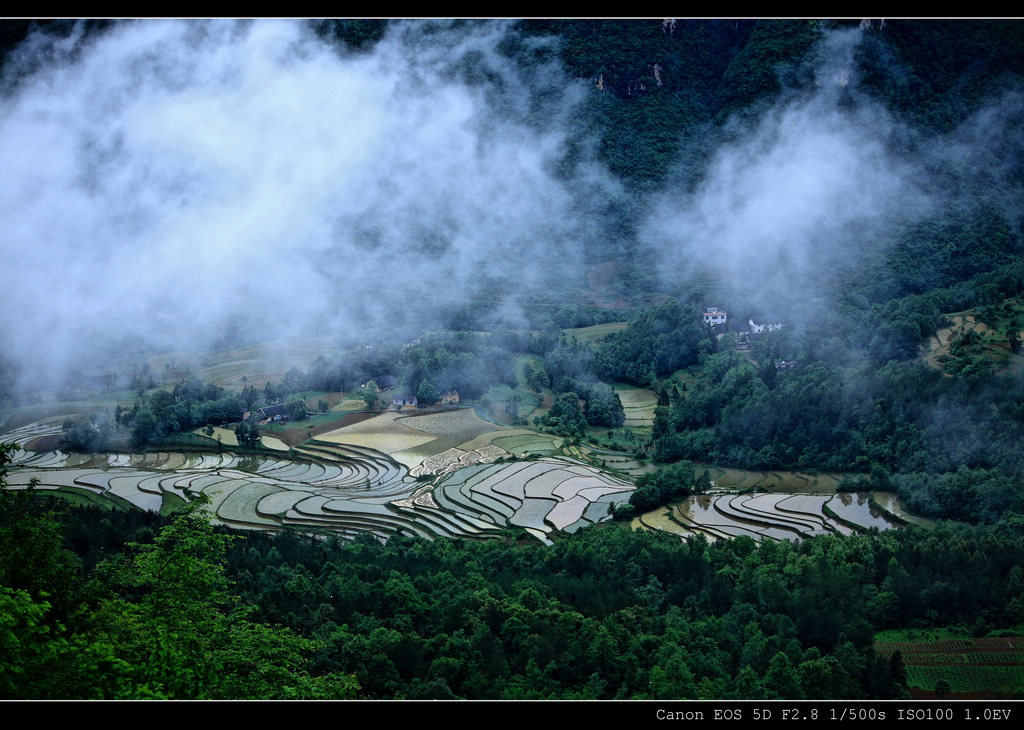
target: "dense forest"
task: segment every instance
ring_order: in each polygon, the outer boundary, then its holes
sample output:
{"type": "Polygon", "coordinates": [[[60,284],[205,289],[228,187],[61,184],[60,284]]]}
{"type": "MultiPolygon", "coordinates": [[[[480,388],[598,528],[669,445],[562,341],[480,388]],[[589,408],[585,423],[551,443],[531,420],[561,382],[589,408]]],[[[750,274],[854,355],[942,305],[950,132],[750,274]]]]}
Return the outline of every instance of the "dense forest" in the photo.
{"type": "MultiPolygon", "coordinates": [[[[551,406],[525,425],[566,439],[633,453],[655,465],[613,520],[539,546],[513,529],[491,541],[356,538],[233,532],[206,524],[195,505],[177,516],[66,505],[26,491],[0,493],[0,698],[332,699],[885,699],[909,697],[902,657],[876,655],[875,634],[886,629],[947,627],[974,637],[1018,635],[1024,628],[1024,387],[1020,351],[1024,317],[1024,103],[1024,23],[1017,21],[678,20],[533,20],[502,24],[498,55],[526,81],[527,100],[480,56],[459,57],[445,72],[529,128],[542,128],[564,103],[552,86],[550,68],[577,82],[580,99],[552,174],[561,181],[587,180],[596,164],[614,182],[571,203],[588,223],[580,271],[610,271],[598,285],[580,274],[509,284],[481,273],[459,297],[424,299],[416,314],[368,324],[363,337],[273,383],[250,383],[237,393],[191,376],[165,389],[134,363],[118,374],[136,394],[133,405],[67,420],[63,448],[101,452],[115,443],[154,450],[197,428],[237,424],[238,442],[256,448],[260,433],[241,414],[282,402],[296,421],[306,417],[305,392],[354,392],[373,410],[387,406],[372,379],[386,378],[427,406],[451,390],[486,412],[499,388],[549,397],[551,406]],[[790,542],[689,539],[628,529],[625,519],[710,486],[693,463],[748,469],[841,472],[853,475],[849,486],[896,491],[908,510],[937,520],[937,526],[790,542]],[[852,157],[840,169],[882,191],[807,214],[800,245],[778,247],[771,215],[704,232],[695,220],[724,213],[702,194],[732,174],[754,176],[743,155],[790,133],[784,121],[766,131],[764,119],[796,119],[807,108],[891,129],[876,150],[863,140],[869,172],[852,157]],[[659,399],[650,431],[629,431],[615,382],[651,389],[659,399]],[[821,70],[839,46],[849,57],[838,82],[821,70]],[[700,315],[710,305],[729,309],[729,325],[712,329],[700,315]],[[747,321],[766,317],[784,326],[748,340],[747,321]],[[625,322],[599,339],[578,338],[567,330],[625,322]],[[950,330],[948,353],[928,359],[928,346],[942,329],[950,330]],[[887,177],[897,168],[911,191],[894,203],[887,177]],[[719,246],[724,260],[694,252],[719,246]]],[[[115,31],[118,22],[6,21],[0,39],[9,94],[34,72],[30,40],[44,35],[83,45],[115,31]]],[[[333,20],[306,23],[305,31],[343,58],[366,58],[396,30],[394,20],[333,20]]],[[[0,352],[0,397],[5,408],[40,402],[22,383],[16,352],[0,352]]],[[[259,329],[233,323],[218,345],[241,346],[258,340],[259,329]]],[[[784,198],[819,199],[787,178],[784,198]]]]}
{"type": "Polygon", "coordinates": [[[747,538],[711,544],[614,527],[584,531],[548,547],[507,542],[393,540],[321,541],[292,534],[235,536],[213,529],[192,514],[167,520],[144,512],[108,512],[94,508],[60,509],[22,493],[3,495],[3,696],[47,698],[329,698],[364,697],[532,699],[899,698],[905,681],[898,657],[883,660],[871,650],[873,631],[900,626],[953,625],[979,637],[1019,622],[1024,549],[1016,526],[977,527],[949,524],[930,532],[903,530],[882,535],[757,544],[747,538]]]}

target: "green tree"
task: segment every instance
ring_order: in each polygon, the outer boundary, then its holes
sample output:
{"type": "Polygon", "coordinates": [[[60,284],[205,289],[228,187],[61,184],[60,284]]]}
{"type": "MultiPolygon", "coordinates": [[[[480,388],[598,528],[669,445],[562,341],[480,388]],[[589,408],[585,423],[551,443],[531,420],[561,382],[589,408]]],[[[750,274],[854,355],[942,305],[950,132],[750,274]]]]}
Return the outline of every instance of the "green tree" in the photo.
{"type": "Polygon", "coordinates": [[[369,381],[365,387],[360,388],[356,391],[356,395],[366,403],[367,409],[372,410],[376,408],[381,396],[379,389],[374,381],[369,381]]]}
{"type": "Polygon", "coordinates": [[[769,667],[764,679],[764,684],[770,698],[789,699],[803,699],[797,672],[793,667],[787,655],[780,651],[769,661],[769,667]]]}
{"type": "Polygon", "coordinates": [[[308,416],[308,408],[304,400],[300,399],[294,399],[287,402],[286,406],[290,420],[297,421],[305,420],[308,416]]]}
{"type": "Polygon", "coordinates": [[[422,404],[432,405],[440,401],[441,394],[437,387],[428,379],[421,380],[416,393],[417,401],[422,404]]]}
{"type": "Polygon", "coordinates": [[[39,685],[40,680],[47,675],[67,650],[67,643],[60,625],[54,625],[49,618],[51,605],[47,601],[34,599],[27,591],[15,589],[0,585],[0,699],[41,698],[45,693],[39,685]]]}
{"type": "Polygon", "coordinates": [[[257,424],[251,421],[243,421],[236,425],[235,432],[239,445],[250,448],[255,448],[260,446],[261,440],[261,435],[260,430],[257,424]]]}
{"type": "Polygon", "coordinates": [[[286,628],[267,626],[250,620],[250,609],[240,605],[225,574],[226,550],[233,537],[217,532],[195,507],[163,528],[151,545],[133,544],[135,554],[130,562],[110,565],[107,571],[122,583],[122,594],[142,596],[136,604],[121,597],[104,604],[123,654],[132,666],[132,681],[122,689],[122,696],[188,699],[352,698],[359,688],[351,677],[336,675],[312,678],[304,668],[314,645],[286,628]]]}
{"type": "Polygon", "coordinates": [[[571,438],[582,436],[586,431],[587,425],[580,403],[579,396],[573,391],[559,395],[545,419],[545,423],[552,428],[557,434],[571,438]]]}
{"type": "Polygon", "coordinates": [[[135,416],[132,422],[132,441],[135,446],[145,446],[156,436],[157,428],[157,420],[153,413],[147,408],[142,408],[135,416]]]}
{"type": "MultiPolygon", "coordinates": [[[[4,481],[0,478],[0,584],[14,589],[27,591],[34,600],[48,600],[57,607],[60,620],[70,615],[78,580],[79,562],[76,556],[63,547],[63,523],[66,508],[43,504],[26,491],[10,492],[3,488],[4,481]]],[[[0,444],[0,465],[9,457],[10,449],[0,444]]]]}

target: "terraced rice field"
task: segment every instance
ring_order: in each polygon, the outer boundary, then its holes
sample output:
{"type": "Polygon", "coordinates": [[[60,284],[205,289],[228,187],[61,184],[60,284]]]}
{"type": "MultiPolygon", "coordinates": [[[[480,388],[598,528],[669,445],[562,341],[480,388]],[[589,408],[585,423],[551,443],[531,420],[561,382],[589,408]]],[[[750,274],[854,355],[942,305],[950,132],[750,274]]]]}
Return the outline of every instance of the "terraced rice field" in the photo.
{"type": "Polygon", "coordinates": [[[494,425],[480,419],[472,409],[466,408],[420,415],[402,417],[397,421],[402,425],[440,437],[456,439],[461,442],[469,441],[482,434],[496,430],[494,425]]]}
{"type": "Polygon", "coordinates": [[[562,442],[561,438],[520,429],[511,432],[507,435],[499,435],[489,439],[490,443],[506,451],[518,456],[537,455],[552,455],[557,453],[562,442]]]}
{"type": "MultiPolygon", "coordinates": [[[[489,444],[491,439],[522,431],[507,429],[481,420],[472,409],[456,409],[437,413],[410,416],[397,412],[390,412],[320,435],[319,440],[326,442],[370,447],[388,454],[395,460],[416,471],[415,476],[424,473],[440,473],[435,465],[425,468],[416,469],[427,460],[457,448],[464,452],[470,452],[477,448],[466,443],[479,441],[481,446],[489,444]]],[[[457,461],[458,455],[446,460],[446,463],[457,461]]],[[[508,455],[504,450],[500,456],[508,455]]]]}
{"type": "MultiPolygon", "coordinates": [[[[976,310],[968,310],[961,312],[945,314],[951,326],[939,330],[929,338],[927,347],[921,354],[924,361],[938,369],[942,369],[945,358],[951,355],[951,345],[961,336],[967,333],[974,333],[980,336],[980,342],[969,347],[969,351],[977,355],[982,355],[996,365],[998,369],[1006,368],[1012,372],[1019,371],[1024,357],[1020,354],[1011,352],[1008,337],[1004,329],[1012,321],[1007,317],[1001,317],[994,327],[981,320],[976,310]]],[[[1017,299],[1009,299],[1004,302],[1015,316],[1024,312],[1024,308],[1017,299]]]]}
{"type": "MultiPolygon", "coordinates": [[[[475,538],[493,537],[509,527],[520,528],[545,543],[555,531],[569,532],[608,519],[615,506],[629,499],[633,478],[645,468],[629,455],[583,448],[577,453],[588,461],[561,456],[562,439],[523,429],[504,428],[480,420],[470,409],[412,416],[391,412],[332,431],[295,449],[296,458],[219,453],[71,454],[60,451],[32,451],[26,446],[59,433],[62,417],[21,427],[0,439],[18,445],[7,480],[11,489],[23,489],[36,479],[39,489],[58,490],[152,510],[202,494],[209,496],[211,520],[241,528],[278,529],[283,527],[330,532],[348,537],[367,531],[383,539],[394,534],[475,538]]],[[[912,522],[889,494],[833,493],[843,476],[708,469],[716,487],[759,491],[703,495],[639,516],[636,528],[665,530],[686,537],[700,532],[712,539],[746,535],[756,539],[798,539],[824,533],[847,534],[872,527],[886,530],[898,524],[891,514],[912,522]]],[[[227,447],[232,433],[225,430],[221,440],[227,447]]]]}
{"type": "MultiPolygon", "coordinates": [[[[662,507],[646,513],[634,519],[631,525],[632,529],[646,529],[664,531],[686,538],[694,536],[699,532],[681,524],[672,517],[673,508],[662,507]]],[[[706,534],[711,542],[715,540],[717,536],[706,534]]]]}
{"type": "Polygon", "coordinates": [[[928,528],[934,527],[935,521],[914,515],[905,511],[899,502],[896,494],[891,492],[873,492],[874,499],[883,510],[899,518],[908,523],[928,528]]]}
{"type": "Polygon", "coordinates": [[[585,446],[579,446],[581,455],[591,463],[626,475],[633,479],[656,468],[654,464],[638,462],[633,454],[585,446]]]}
{"type": "Polygon", "coordinates": [[[657,403],[657,396],[653,391],[622,384],[616,384],[614,390],[619,396],[625,415],[625,426],[633,428],[653,426],[654,414],[657,403]]]}
{"type": "Polygon", "coordinates": [[[269,342],[254,346],[210,354],[201,359],[187,353],[178,353],[156,356],[149,361],[152,372],[161,372],[167,359],[173,359],[181,366],[187,366],[204,382],[213,383],[231,390],[241,390],[245,384],[261,385],[266,382],[281,382],[290,368],[295,367],[305,371],[320,356],[331,357],[338,351],[337,341],[331,337],[320,337],[269,342]]]}
{"type": "Polygon", "coordinates": [[[902,523],[871,503],[871,493],[856,493],[842,492],[834,495],[825,505],[825,509],[845,524],[860,528],[876,528],[880,530],[890,529],[901,525],[902,523]]]}
{"type": "Polygon", "coordinates": [[[432,494],[440,507],[468,513],[484,523],[519,526],[546,543],[552,531],[574,532],[581,527],[606,519],[614,505],[627,501],[634,487],[631,483],[600,472],[588,466],[560,458],[547,458],[534,461],[471,466],[457,471],[441,479],[432,494]]]}
{"type": "Polygon", "coordinates": [[[872,528],[891,529],[901,524],[870,504],[870,493],[847,493],[832,495],[769,493],[745,493],[741,494],[712,494],[696,495],[668,508],[662,507],[642,515],[634,523],[634,529],[658,529],[686,536],[701,533],[711,540],[747,536],[759,541],[766,539],[795,541],[822,534],[848,534],[872,528]],[[829,511],[841,515],[841,520],[829,515],[829,511]]]}
{"type": "MultiPolygon", "coordinates": [[[[221,427],[215,427],[213,438],[216,439],[220,436],[220,442],[226,446],[238,446],[237,438],[233,430],[221,427]]],[[[264,447],[276,450],[288,451],[289,446],[279,439],[264,433],[261,437],[261,443],[264,447]]],[[[202,429],[195,429],[193,433],[204,435],[202,429]]]]}
{"type": "MultiPolygon", "coordinates": [[[[812,493],[817,494],[833,494],[843,481],[844,474],[817,474],[797,472],[759,472],[717,467],[711,467],[707,469],[714,485],[722,489],[812,493]]],[[[696,466],[696,471],[702,471],[704,467],[696,466]]]]}
{"type": "Polygon", "coordinates": [[[408,426],[399,422],[403,417],[399,412],[382,413],[379,417],[357,423],[320,435],[319,440],[334,443],[368,447],[387,453],[399,452],[434,440],[437,436],[408,426]]]}
{"type": "Polygon", "coordinates": [[[508,527],[520,527],[544,543],[554,530],[570,531],[609,518],[611,506],[627,499],[634,485],[576,461],[552,458],[540,462],[483,463],[510,455],[490,441],[507,440],[518,448],[557,451],[553,440],[520,430],[483,431],[494,428],[467,412],[454,412],[434,418],[412,417],[417,429],[396,422],[398,413],[376,424],[366,421],[334,433],[334,440],[314,440],[297,449],[298,459],[220,453],[68,454],[60,451],[36,452],[24,448],[31,440],[60,433],[59,421],[27,425],[0,438],[18,445],[7,479],[10,489],[24,489],[34,482],[39,490],[60,490],[156,511],[168,501],[188,500],[201,493],[209,498],[210,521],[246,529],[279,529],[283,527],[329,532],[346,537],[368,532],[383,540],[391,535],[448,536],[467,538],[493,537],[508,527]],[[438,476],[434,487],[418,481],[401,461],[368,445],[374,432],[390,434],[384,445],[393,448],[424,439],[456,443],[470,435],[452,464],[436,463],[438,476]],[[459,493],[459,486],[484,469],[481,478],[459,493]]]}

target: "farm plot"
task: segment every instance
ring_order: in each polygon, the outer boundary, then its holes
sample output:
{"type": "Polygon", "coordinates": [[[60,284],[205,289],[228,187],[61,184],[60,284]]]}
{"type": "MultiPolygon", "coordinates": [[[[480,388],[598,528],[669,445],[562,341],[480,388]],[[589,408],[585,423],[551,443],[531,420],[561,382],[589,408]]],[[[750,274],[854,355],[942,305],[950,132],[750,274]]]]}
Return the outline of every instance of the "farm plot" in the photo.
{"type": "Polygon", "coordinates": [[[726,538],[744,535],[759,540],[761,535],[749,525],[741,524],[726,516],[721,515],[715,508],[716,497],[709,495],[701,495],[690,498],[683,503],[675,506],[672,515],[678,521],[696,531],[705,533],[709,537],[726,538]]]}
{"type": "MultiPolygon", "coordinates": [[[[331,337],[311,338],[307,337],[269,342],[243,348],[237,348],[208,355],[202,363],[194,362],[195,358],[184,353],[177,353],[172,356],[181,363],[189,366],[203,382],[209,382],[233,390],[241,390],[246,383],[281,382],[290,368],[295,367],[306,371],[319,355],[330,357],[337,351],[337,342],[331,337]]],[[[151,359],[150,363],[154,371],[163,368],[168,356],[162,355],[151,359]]]]}
{"type": "Polygon", "coordinates": [[[906,665],[907,680],[913,699],[935,697],[935,689],[940,681],[945,680],[950,688],[948,698],[956,698],[957,694],[965,695],[973,699],[996,698],[1009,698],[1024,687],[1024,666],[992,666],[983,664],[967,663],[969,664],[906,665]]]}
{"type": "MultiPolygon", "coordinates": [[[[87,469],[60,468],[65,459],[52,452],[22,452],[21,461],[39,465],[12,468],[10,479],[11,488],[24,488],[34,480],[47,487],[75,494],[87,492],[145,509],[159,510],[166,495],[186,500],[199,491],[211,498],[207,510],[212,521],[249,529],[274,529],[287,526],[316,531],[328,531],[348,537],[367,531],[383,539],[392,534],[478,538],[490,536],[507,526],[520,525],[543,542],[551,530],[608,517],[607,504],[601,502],[599,511],[592,510],[596,502],[621,494],[624,500],[633,486],[619,480],[588,477],[586,468],[561,460],[472,466],[458,470],[453,494],[446,499],[444,489],[435,490],[437,499],[389,456],[365,445],[314,441],[304,448],[301,460],[251,455],[243,460],[230,453],[197,455],[168,452],[102,455],[87,469]],[[533,485],[530,498],[525,489],[531,478],[559,471],[559,475],[533,485]],[[554,518],[546,518],[557,507],[554,518]],[[564,485],[575,479],[573,488],[564,485]]],[[[423,419],[419,424],[436,432],[447,430],[457,438],[483,438],[479,448],[462,454],[474,456],[466,464],[508,453],[487,442],[481,423],[470,411],[454,418],[423,419]]],[[[383,421],[384,431],[396,436],[435,440],[447,438],[395,423],[393,418],[383,421]]],[[[551,439],[541,439],[546,448],[555,447],[551,439]]],[[[530,439],[538,438],[525,432],[516,435],[530,439]]],[[[365,427],[356,433],[374,433],[365,427]]]]}
{"type": "MultiPolygon", "coordinates": [[[[600,500],[626,501],[634,485],[616,479],[593,468],[562,459],[550,458],[532,462],[518,462],[485,466],[480,465],[460,470],[442,478],[434,491],[438,505],[454,511],[478,516],[499,526],[512,525],[522,527],[543,541],[552,530],[562,530],[588,519],[589,510],[600,500]]],[[[601,504],[600,517],[594,517],[593,522],[608,518],[607,505],[601,504]]]]}
{"type": "Polygon", "coordinates": [[[665,507],[641,515],[637,528],[660,529],[679,534],[680,530],[669,524],[669,520],[693,532],[702,532],[710,538],[721,538],[745,535],[754,539],[799,540],[822,534],[851,534],[856,530],[864,530],[874,527],[890,529],[897,525],[891,520],[886,521],[881,511],[876,509],[876,517],[863,519],[867,509],[855,505],[868,505],[871,494],[846,494],[830,497],[823,495],[790,495],[782,493],[755,493],[751,494],[706,494],[689,497],[666,512],[665,507]],[[847,502],[842,520],[832,518],[826,506],[838,498],[847,502]]]}
{"type": "Polygon", "coordinates": [[[258,507],[263,498],[286,491],[276,485],[260,484],[250,484],[248,488],[234,490],[220,503],[216,510],[217,518],[224,523],[234,527],[249,528],[276,527],[280,524],[277,520],[264,516],[259,512],[258,507]]]}
{"type": "MultiPolygon", "coordinates": [[[[875,642],[875,650],[881,656],[888,658],[898,650],[902,656],[912,697],[919,699],[935,697],[935,687],[942,679],[950,686],[950,699],[990,699],[1007,698],[1024,689],[1024,637],[976,638],[963,636],[932,640],[880,640],[875,642]]],[[[883,632],[882,637],[897,632],[883,632]]]]}
{"type": "Polygon", "coordinates": [[[762,521],[767,521],[793,530],[802,535],[810,535],[825,534],[829,532],[823,515],[800,515],[784,511],[779,508],[780,503],[788,499],[789,495],[777,494],[763,494],[751,497],[734,499],[730,503],[741,513],[749,515],[754,519],[762,521]]]}
{"type": "Polygon", "coordinates": [[[584,496],[578,495],[567,500],[557,503],[550,510],[546,518],[556,530],[565,530],[582,519],[586,509],[592,503],[584,496]]]}
{"type": "Polygon", "coordinates": [[[920,517],[909,513],[904,510],[899,502],[896,494],[891,492],[874,492],[873,495],[875,501],[881,509],[893,515],[904,522],[928,528],[934,527],[935,522],[927,518],[920,517]]]}
{"type": "Polygon", "coordinates": [[[524,455],[531,454],[550,455],[558,453],[558,449],[562,439],[558,437],[548,436],[529,431],[514,435],[503,435],[496,437],[492,440],[492,444],[515,455],[524,455]]]}
{"type": "Polygon", "coordinates": [[[467,452],[457,448],[457,441],[453,439],[435,438],[420,445],[405,450],[390,452],[389,457],[409,467],[413,477],[422,474],[437,474],[459,468],[459,461],[471,458],[466,456],[467,452]]]}
{"type": "Polygon", "coordinates": [[[649,427],[653,426],[654,415],[657,404],[657,396],[653,391],[617,383],[613,388],[619,397],[622,404],[626,420],[624,425],[632,427],[649,427]]]}
{"type": "MultiPolygon", "coordinates": [[[[145,454],[103,454],[76,460],[89,468],[59,468],[63,462],[51,452],[22,452],[20,461],[43,465],[35,468],[13,467],[9,481],[11,488],[26,487],[33,478],[43,487],[72,492],[87,491],[144,509],[160,510],[165,494],[177,499],[188,499],[187,491],[204,491],[213,498],[212,510],[225,522],[263,526],[278,525],[279,521],[268,521],[269,514],[260,514],[256,506],[265,495],[299,489],[308,498],[310,490],[324,492],[334,497],[350,495],[366,500],[386,501],[407,496],[416,486],[403,467],[379,452],[357,447],[332,447],[336,451],[316,454],[316,458],[298,461],[252,456],[241,459],[230,453],[201,455],[160,452],[145,454]],[[247,471],[238,471],[241,464],[247,471]]],[[[12,436],[28,438],[40,428],[31,428],[12,436]]]]}
{"type": "MultiPolygon", "coordinates": [[[[788,494],[800,493],[833,494],[847,476],[842,474],[816,474],[797,472],[761,472],[719,467],[706,468],[715,488],[734,490],[752,490],[788,494]]],[[[695,465],[695,472],[700,473],[706,469],[700,465],[695,465]]]]}
{"type": "Polygon", "coordinates": [[[398,419],[399,423],[420,431],[437,436],[458,440],[460,443],[469,441],[482,434],[497,430],[496,426],[480,419],[471,407],[423,415],[409,416],[398,419]]]}
{"type": "Polygon", "coordinates": [[[408,420],[399,413],[391,412],[319,435],[319,440],[339,444],[348,444],[367,447],[389,454],[404,451],[427,443],[436,439],[436,435],[402,424],[399,420],[408,420]]]}
{"type": "MultiPolygon", "coordinates": [[[[674,519],[672,510],[664,507],[660,507],[638,517],[632,525],[632,529],[647,529],[667,532],[685,537],[691,537],[696,535],[697,531],[684,526],[674,519]]],[[[716,539],[714,535],[708,535],[710,541],[716,539]]]]}
{"type": "Polygon", "coordinates": [[[870,493],[853,493],[845,492],[834,495],[825,505],[826,513],[832,513],[841,521],[856,528],[864,529],[873,528],[885,530],[900,526],[900,523],[877,507],[871,504],[870,493]]]}
{"type": "MultiPolygon", "coordinates": [[[[214,427],[214,433],[213,438],[225,446],[238,446],[237,438],[233,430],[221,427],[214,427]]],[[[264,433],[261,437],[260,443],[266,448],[276,450],[287,451],[290,447],[279,439],[264,433]]],[[[192,433],[205,436],[202,432],[202,429],[195,429],[192,433]]]]}
{"type": "Polygon", "coordinates": [[[625,330],[629,323],[624,322],[613,322],[577,328],[572,328],[561,330],[565,335],[575,337],[580,341],[585,342],[597,342],[603,340],[607,335],[625,330]]]}
{"type": "MultiPolygon", "coordinates": [[[[211,519],[258,530],[287,526],[351,536],[363,531],[385,538],[389,534],[439,535],[481,538],[516,525],[545,543],[554,531],[569,531],[608,519],[614,506],[628,500],[634,485],[581,461],[554,455],[562,440],[523,429],[494,429],[467,410],[421,416],[386,414],[336,430],[334,441],[313,440],[300,449],[301,459],[255,455],[242,459],[229,452],[202,455],[165,452],[146,454],[104,454],[75,460],[82,466],[70,468],[60,454],[21,450],[8,478],[12,488],[25,488],[33,478],[43,487],[95,495],[147,509],[159,509],[166,496],[188,500],[190,493],[201,491],[211,496],[211,519]],[[369,446],[390,437],[392,449],[412,442],[423,448],[467,438],[459,448],[450,447],[424,461],[438,477],[432,487],[416,480],[394,457],[369,446]],[[500,457],[531,452],[550,455],[525,461],[483,463],[500,457]]],[[[775,488],[771,493],[703,495],[638,521],[647,529],[664,529],[681,535],[700,531],[712,538],[747,534],[755,539],[796,539],[823,532],[848,532],[873,526],[893,526],[865,495],[796,495],[777,489],[778,485],[795,482],[816,490],[815,479],[838,485],[841,475],[800,475],[715,469],[714,476],[738,486],[762,485],[775,488]]],[[[38,424],[13,435],[25,444],[56,426],[38,424]]],[[[883,501],[898,509],[888,496],[883,501]]]]}

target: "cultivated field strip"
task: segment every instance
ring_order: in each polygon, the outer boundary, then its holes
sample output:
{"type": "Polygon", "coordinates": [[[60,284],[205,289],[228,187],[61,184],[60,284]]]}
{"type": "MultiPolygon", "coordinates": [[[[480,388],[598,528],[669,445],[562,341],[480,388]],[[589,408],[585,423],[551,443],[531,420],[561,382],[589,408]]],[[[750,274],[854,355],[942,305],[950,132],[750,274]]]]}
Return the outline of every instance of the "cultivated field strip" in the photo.
{"type": "Polygon", "coordinates": [[[986,662],[993,657],[984,658],[990,653],[1013,653],[1024,652],[1024,637],[1015,636],[1013,637],[983,637],[967,639],[910,640],[904,641],[875,641],[875,649],[879,654],[888,656],[899,650],[904,657],[911,655],[960,654],[979,651],[986,662]]]}
{"type": "Polygon", "coordinates": [[[733,505],[741,505],[745,495],[730,496],[722,495],[713,500],[713,508],[726,520],[724,524],[741,526],[753,533],[762,537],[769,537],[776,540],[787,539],[797,539],[800,535],[799,531],[789,524],[778,523],[765,519],[759,519],[752,516],[750,512],[733,505]]]}
{"type": "Polygon", "coordinates": [[[898,501],[897,494],[890,492],[874,492],[873,497],[876,503],[885,511],[908,523],[930,528],[934,526],[934,521],[929,519],[917,516],[909,513],[904,510],[898,501]]]}
{"type": "Polygon", "coordinates": [[[626,426],[633,427],[649,427],[653,425],[655,412],[657,405],[657,396],[652,390],[623,386],[616,386],[615,391],[622,403],[626,426]]]}
{"type": "MultiPolygon", "coordinates": [[[[551,531],[577,528],[609,518],[611,505],[627,500],[633,485],[575,460],[553,457],[532,461],[483,463],[508,456],[509,452],[489,442],[474,414],[463,414],[449,424],[442,418],[404,419],[440,436],[447,427],[456,435],[479,441],[475,449],[460,449],[456,470],[438,477],[433,488],[415,479],[400,462],[364,444],[314,441],[300,448],[297,460],[275,456],[240,456],[232,452],[208,453],[149,452],[145,453],[71,454],[59,451],[32,452],[24,446],[39,437],[59,435],[60,427],[55,423],[30,425],[4,437],[19,445],[8,480],[11,488],[25,488],[34,482],[40,489],[77,490],[149,510],[160,510],[167,498],[190,500],[200,492],[207,497],[210,520],[243,529],[279,529],[283,527],[328,532],[346,537],[368,532],[383,540],[392,535],[442,536],[478,539],[495,536],[508,527],[518,527],[546,543],[551,531]]],[[[557,446],[548,436],[521,432],[503,436],[512,448],[555,453],[557,446]]]]}
{"type": "Polygon", "coordinates": [[[856,531],[874,528],[889,529],[896,526],[894,520],[883,521],[884,515],[880,509],[867,507],[871,493],[843,493],[843,501],[848,507],[841,521],[831,517],[825,507],[836,498],[823,495],[791,495],[779,493],[728,494],[718,493],[692,496],[668,509],[661,507],[641,515],[634,524],[637,528],[662,530],[686,536],[702,532],[710,539],[733,537],[744,535],[759,541],[766,539],[795,541],[823,534],[851,534],[856,531]]]}
{"type": "MultiPolygon", "coordinates": [[[[75,490],[152,510],[160,509],[168,498],[189,500],[198,493],[208,496],[211,520],[250,529],[296,528],[348,537],[367,532],[385,540],[390,535],[444,536],[477,539],[492,537],[509,528],[518,528],[546,543],[558,531],[568,532],[608,519],[615,506],[627,501],[635,486],[620,474],[631,474],[631,455],[583,449],[581,453],[589,459],[620,464],[617,476],[580,460],[557,455],[558,444],[550,437],[523,430],[485,432],[471,412],[460,412],[446,421],[446,414],[391,419],[382,425],[403,434],[415,430],[450,442],[448,435],[473,438],[442,453],[447,454],[417,479],[404,464],[368,445],[318,440],[309,441],[287,458],[284,454],[240,456],[234,453],[71,454],[60,451],[33,452],[25,447],[39,437],[59,435],[57,420],[27,426],[2,437],[19,445],[7,480],[12,488],[25,488],[35,480],[40,488],[75,490]],[[534,454],[527,460],[507,460],[510,454],[534,454]]],[[[746,535],[756,539],[798,539],[831,532],[847,534],[872,527],[888,528],[895,524],[863,494],[794,494],[779,488],[788,484],[819,492],[838,483],[842,475],[809,475],[717,469],[710,470],[714,479],[737,487],[768,486],[773,492],[699,495],[675,506],[642,515],[637,524],[682,535],[702,533],[713,539],[746,535]]],[[[879,503],[895,504],[894,498],[884,496],[879,503]]]]}
{"type": "Polygon", "coordinates": [[[992,693],[1002,693],[1008,696],[1017,691],[1024,683],[1024,637],[984,637],[980,638],[953,638],[930,640],[877,641],[874,648],[881,657],[888,658],[897,651],[901,653],[911,691],[914,696],[930,697],[939,681],[946,680],[951,692],[992,693]]]}
{"type": "MultiPolygon", "coordinates": [[[[634,520],[634,529],[643,528],[662,531],[680,535],[682,537],[691,537],[699,533],[698,532],[681,524],[672,517],[672,510],[662,507],[644,514],[634,520]]],[[[704,533],[711,540],[718,539],[714,534],[704,533]]]]}
{"type": "Polygon", "coordinates": [[[442,478],[433,493],[439,507],[456,511],[467,511],[497,525],[522,527],[532,534],[547,534],[554,531],[607,519],[610,513],[607,503],[601,503],[599,508],[591,510],[599,499],[618,503],[626,501],[633,488],[631,484],[574,461],[560,458],[546,458],[531,462],[517,462],[469,467],[442,478]]]}
{"type": "Polygon", "coordinates": [[[900,526],[900,523],[880,509],[871,505],[869,493],[854,493],[844,492],[835,494],[825,505],[826,509],[832,512],[843,522],[850,525],[866,528],[874,527],[880,530],[884,530],[900,526]]]}
{"type": "Polygon", "coordinates": [[[802,519],[795,515],[786,514],[778,509],[778,504],[786,499],[788,495],[776,494],[765,494],[752,497],[743,496],[744,498],[731,500],[730,505],[735,507],[740,514],[746,514],[759,521],[765,521],[789,528],[804,536],[827,533],[823,520],[802,519]]]}

